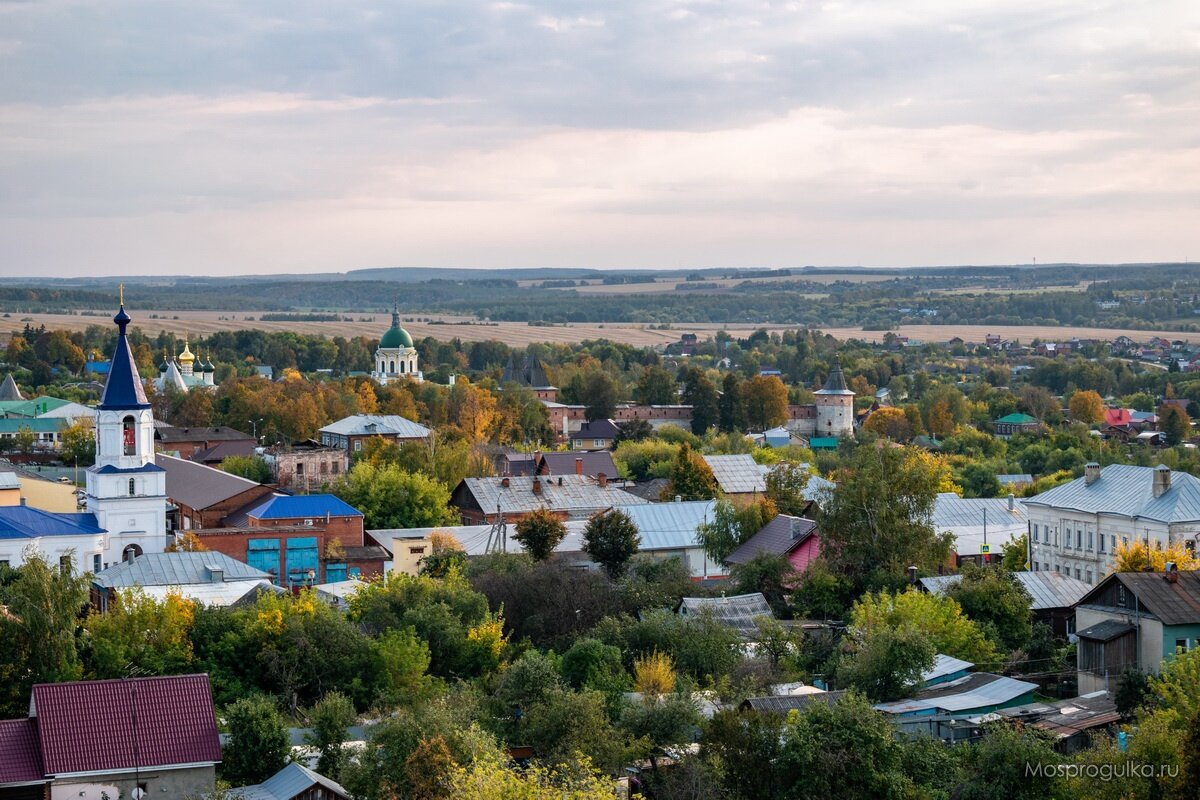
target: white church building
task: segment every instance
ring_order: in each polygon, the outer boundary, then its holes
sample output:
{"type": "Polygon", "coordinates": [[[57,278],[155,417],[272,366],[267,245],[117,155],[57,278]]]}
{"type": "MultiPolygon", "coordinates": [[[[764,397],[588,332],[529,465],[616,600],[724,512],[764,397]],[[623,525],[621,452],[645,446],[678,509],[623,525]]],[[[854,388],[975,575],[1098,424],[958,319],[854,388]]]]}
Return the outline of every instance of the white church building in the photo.
{"type": "Polygon", "coordinates": [[[410,334],[400,326],[398,308],[394,306],[391,326],[382,336],[374,358],[374,368],[371,374],[374,379],[383,385],[396,380],[411,379],[421,383],[424,379],[418,364],[418,354],[410,334]]]}

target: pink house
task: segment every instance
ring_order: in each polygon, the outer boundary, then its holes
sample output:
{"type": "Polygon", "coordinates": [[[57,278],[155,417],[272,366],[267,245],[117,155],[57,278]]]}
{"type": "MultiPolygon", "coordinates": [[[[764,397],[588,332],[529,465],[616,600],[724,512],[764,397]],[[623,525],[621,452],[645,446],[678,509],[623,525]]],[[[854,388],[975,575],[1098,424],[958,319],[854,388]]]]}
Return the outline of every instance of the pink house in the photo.
{"type": "Polygon", "coordinates": [[[743,564],[762,554],[784,555],[795,570],[801,573],[819,555],[820,545],[816,523],[810,519],[779,514],[726,558],[728,564],[743,564]]]}

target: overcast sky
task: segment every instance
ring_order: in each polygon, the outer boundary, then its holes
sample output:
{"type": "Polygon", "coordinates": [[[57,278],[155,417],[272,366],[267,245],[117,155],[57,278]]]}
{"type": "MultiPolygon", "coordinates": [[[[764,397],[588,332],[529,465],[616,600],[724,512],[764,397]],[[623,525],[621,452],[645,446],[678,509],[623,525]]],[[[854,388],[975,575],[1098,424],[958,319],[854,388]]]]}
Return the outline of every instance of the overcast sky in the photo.
{"type": "Polygon", "coordinates": [[[337,2],[0,0],[0,275],[308,272],[391,266],[552,266],[639,267],[974,264],[1067,261],[1107,262],[1200,259],[1200,2],[893,0],[882,2],[455,2],[337,2]]]}

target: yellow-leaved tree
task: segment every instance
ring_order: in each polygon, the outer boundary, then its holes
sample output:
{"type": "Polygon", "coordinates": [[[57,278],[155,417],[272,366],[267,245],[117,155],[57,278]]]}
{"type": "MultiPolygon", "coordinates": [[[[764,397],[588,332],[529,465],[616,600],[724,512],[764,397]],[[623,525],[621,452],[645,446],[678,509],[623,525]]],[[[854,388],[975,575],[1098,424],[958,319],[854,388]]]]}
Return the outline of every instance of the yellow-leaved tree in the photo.
{"type": "Polygon", "coordinates": [[[1135,542],[1128,544],[1118,543],[1115,553],[1114,572],[1140,572],[1144,571],[1165,572],[1167,562],[1172,562],[1177,570],[1186,571],[1200,569],[1200,560],[1179,542],[1162,549],[1148,545],[1144,542],[1135,542]]]}

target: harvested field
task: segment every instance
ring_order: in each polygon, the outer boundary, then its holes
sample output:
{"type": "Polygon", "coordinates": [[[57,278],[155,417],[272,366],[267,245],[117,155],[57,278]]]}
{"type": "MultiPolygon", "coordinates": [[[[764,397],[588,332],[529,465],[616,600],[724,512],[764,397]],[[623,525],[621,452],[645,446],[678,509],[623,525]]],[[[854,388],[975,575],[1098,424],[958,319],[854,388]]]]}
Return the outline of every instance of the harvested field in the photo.
{"type": "MultiPolygon", "coordinates": [[[[536,342],[576,343],[584,340],[605,338],[634,346],[652,346],[677,341],[683,332],[693,332],[705,336],[722,329],[742,338],[761,327],[773,332],[793,329],[797,326],[700,323],[679,323],[669,330],[650,329],[641,325],[623,323],[534,326],[516,322],[482,323],[467,317],[420,315],[420,321],[409,321],[402,315],[404,327],[416,338],[430,336],[442,340],[458,338],[464,341],[500,340],[517,347],[536,342]]],[[[173,312],[130,309],[135,326],[153,335],[163,331],[200,337],[219,331],[250,329],[352,337],[361,335],[373,338],[380,336],[390,323],[386,315],[354,315],[351,322],[263,321],[253,312],[185,311],[173,312]]],[[[927,342],[945,342],[957,336],[968,342],[981,343],[988,332],[1027,344],[1034,339],[1067,340],[1077,337],[1110,340],[1122,334],[1141,342],[1154,336],[1200,342],[1200,333],[1073,327],[1033,326],[907,325],[893,329],[897,334],[927,342]]],[[[110,325],[111,311],[93,315],[31,314],[0,317],[0,335],[5,337],[29,324],[55,329],[82,330],[90,325],[110,325]]],[[[853,338],[881,342],[885,332],[841,327],[822,330],[841,339],[853,338]]]]}

